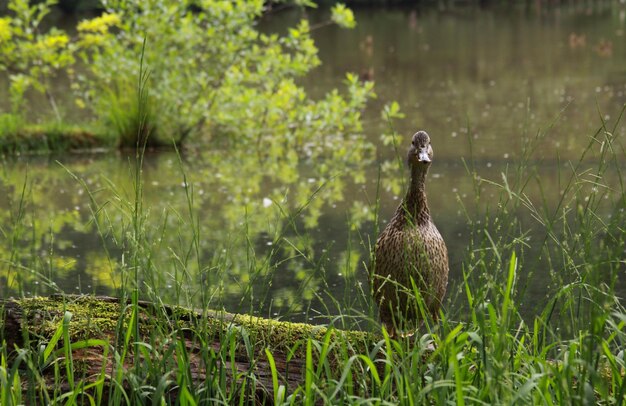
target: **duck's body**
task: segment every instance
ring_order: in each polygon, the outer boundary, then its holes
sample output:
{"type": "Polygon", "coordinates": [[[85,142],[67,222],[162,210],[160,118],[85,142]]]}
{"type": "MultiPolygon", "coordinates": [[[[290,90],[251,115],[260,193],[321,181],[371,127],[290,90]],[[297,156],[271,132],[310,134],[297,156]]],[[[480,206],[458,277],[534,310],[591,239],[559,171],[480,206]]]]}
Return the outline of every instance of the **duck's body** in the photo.
{"type": "Polygon", "coordinates": [[[423,300],[424,310],[436,320],[446,290],[448,278],[448,257],[445,242],[431,219],[425,192],[425,178],[432,159],[432,150],[428,133],[419,130],[413,137],[407,160],[411,171],[411,180],[406,196],[396,211],[394,216],[378,238],[375,251],[375,262],[372,282],[375,299],[379,307],[380,319],[391,332],[411,326],[416,328],[423,318],[413,286],[417,289],[423,300]]]}

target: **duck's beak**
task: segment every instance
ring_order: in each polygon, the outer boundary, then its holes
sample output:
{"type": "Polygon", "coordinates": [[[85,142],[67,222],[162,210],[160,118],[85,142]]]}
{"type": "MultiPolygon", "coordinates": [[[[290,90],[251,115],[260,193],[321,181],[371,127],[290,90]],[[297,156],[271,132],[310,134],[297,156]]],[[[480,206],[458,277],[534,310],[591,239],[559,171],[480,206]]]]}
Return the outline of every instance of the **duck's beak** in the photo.
{"type": "Polygon", "coordinates": [[[430,163],[431,161],[430,157],[429,157],[427,148],[420,148],[417,154],[418,160],[418,162],[430,163]]]}

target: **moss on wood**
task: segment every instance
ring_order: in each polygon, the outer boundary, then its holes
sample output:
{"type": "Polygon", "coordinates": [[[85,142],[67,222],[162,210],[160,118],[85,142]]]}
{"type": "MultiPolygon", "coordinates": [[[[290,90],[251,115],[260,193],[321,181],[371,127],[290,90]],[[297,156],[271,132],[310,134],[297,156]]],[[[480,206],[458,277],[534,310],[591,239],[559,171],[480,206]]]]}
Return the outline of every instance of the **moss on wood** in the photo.
{"type": "MultiPolygon", "coordinates": [[[[364,352],[377,338],[366,332],[341,330],[302,323],[292,323],[212,310],[194,310],[178,306],[169,306],[140,301],[138,305],[139,337],[131,340],[146,343],[152,350],[153,362],[172,363],[172,359],[157,359],[169,353],[178,353],[182,344],[193,375],[201,381],[211,373],[202,362],[202,352],[212,351],[219,363],[223,363],[230,379],[237,380],[251,371],[256,375],[265,396],[271,396],[272,382],[265,350],[270,349],[283,384],[292,389],[302,382],[308,338],[328,344],[327,361],[335,365],[352,354],[364,352]]],[[[109,351],[100,344],[73,352],[73,367],[77,375],[97,377],[104,368],[108,376],[114,376],[117,361],[114,355],[122,352],[124,338],[129,331],[134,308],[129,302],[111,297],[57,295],[49,297],[14,299],[4,302],[0,328],[9,348],[47,345],[62,324],[67,311],[72,315],[67,326],[71,343],[96,339],[108,342],[109,351]]],[[[134,363],[131,344],[129,356],[122,361],[124,369],[130,369],[134,363]]],[[[50,377],[51,386],[59,384],[50,377]]],[[[317,351],[313,351],[312,357],[319,358],[317,351]]],[[[57,346],[62,347],[62,339],[57,346]]]]}
{"type": "MultiPolygon", "coordinates": [[[[241,314],[233,314],[222,311],[209,310],[205,311],[193,310],[178,306],[157,306],[151,303],[142,301],[140,305],[142,312],[140,316],[140,329],[147,335],[159,323],[161,331],[178,327],[187,328],[194,327],[194,331],[202,331],[216,337],[220,337],[234,328],[243,328],[250,337],[254,337],[256,345],[263,348],[267,347],[274,351],[289,351],[299,342],[308,338],[321,341],[328,333],[332,342],[340,340],[360,348],[373,338],[371,334],[363,331],[349,331],[333,329],[329,332],[328,327],[303,323],[294,323],[241,314]]],[[[130,304],[121,305],[119,299],[108,297],[86,296],[68,296],[56,295],[49,297],[40,297],[17,299],[11,300],[23,308],[23,319],[30,333],[42,337],[49,337],[53,335],[66,312],[73,313],[69,328],[71,340],[81,340],[114,334],[119,322],[123,323],[122,332],[131,316],[130,304]]]]}

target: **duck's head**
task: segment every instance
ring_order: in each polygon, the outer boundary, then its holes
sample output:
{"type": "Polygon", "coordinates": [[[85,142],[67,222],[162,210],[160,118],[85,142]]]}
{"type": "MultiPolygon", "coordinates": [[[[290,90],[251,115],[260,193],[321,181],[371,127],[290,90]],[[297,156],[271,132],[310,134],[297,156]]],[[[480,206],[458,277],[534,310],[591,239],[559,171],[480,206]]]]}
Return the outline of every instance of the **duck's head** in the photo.
{"type": "Polygon", "coordinates": [[[433,150],[431,146],[429,135],[424,131],[418,131],[413,135],[410,147],[408,151],[408,155],[407,159],[410,167],[418,167],[428,168],[428,167],[432,161],[433,155],[433,150]]]}

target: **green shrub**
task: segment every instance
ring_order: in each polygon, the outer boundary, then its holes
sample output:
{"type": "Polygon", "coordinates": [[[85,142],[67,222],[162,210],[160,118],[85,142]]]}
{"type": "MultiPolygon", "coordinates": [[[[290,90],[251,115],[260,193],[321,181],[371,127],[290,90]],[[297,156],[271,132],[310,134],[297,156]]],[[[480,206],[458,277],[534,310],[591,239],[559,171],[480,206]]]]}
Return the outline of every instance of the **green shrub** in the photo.
{"type": "MultiPolygon", "coordinates": [[[[58,121],[61,116],[50,87],[51,80],[58,74],[68,74],[79,107],[88,109],[101,124],[118,138],[121,146],[136,147],[138,136],[148,137],[148,145],[181,143],[192,137],[195,142],[218,138],[263,149],[271,159],[304,151],[311,158],[328,153],[343,159],[347,151],[361,150],[363,145],[355,135],[361,134],[361,113],[367,100],[374,96],[372,83],[360,83],[355,76],[348,75],[346,93],[332,91],[319,101],[311,100],[296,80],[320,64],[308,21],[304,19],[284,35],[260,33],[255,26],[264,9],[264,0],[174,2],[163,0],[101,0],[105,11],[101,16],[79,22],[75,38],[55,27],[45,31],[41,23],[57,0],[50,0],[31,6],[27,0],[9,0],[8,7],[11,13],[0,19],[0,72],[9,78],[13,114],[25,114],[25,93],[33,89],[46,96],[58,121]],[[144,99],[142,123],[137,122],[139,103],[136,90],[140,58],[150,74],[149,93],[144,99]],[[85,64],[79,69],[75,66],[77,57],[85,64]],[[147,45],[141,59],[144,39],[147,45]]],[[[352,12],[341,4],[332,9],[331,22],[352,28],[355,24],[352,12]]]]}
{"type": "Polygon", "coordinates": [[[0,19],[0,73],[6,72],[10,83],[10,97],[12,109],[14,114],[21,112],[24,107],[24,95],[28,90],[32,89],[46,96],[56,117],[60,121],[61,117],[53,95],[50,90],[50,82],[58,72],[70,67],[75,61],[74,56],[75,45],[64,31],[53,27],[45,33],[41,28],[42,22],[52,7],[58,0],[47,0],[33,5],[27,0],[9,0],[8,9],[13,13],[0,19]]]}
{"type": "MultiPolygon", "coordinates": [[[[137,82],[138,65],[144,38],[146,42],[144,61],[150,73],[150,92],[146,125],[156,144],[186,141],[189,136],[202,136],[196,140],[206,140],[220,136],[236,142],[254,143],[274,155],[302,149],[305,144],[312,144],[314,150],[337,135],[342,137],[361,131],[360,114],[367,99],[373,96],[371,84],[361,84],[353,77],[349,76],[347,97],[334,91],[321,101],[312,101],[295,81],[320,63],[307,20],[303,20],[284,36],[260,33],[256,28],[256,20],[263,14],[264,1],[195,1],[192,8],[189,2],[119,0],[102,2],[107,12],[98,18],[78,24],[80,54],[91,72],[80,81],[84,105],[93,107],[95,114],[122,134],[122,145],[136,145],[135,141],[126,137],[129,129],[136,128],[137,99],[132,84],[137,82]]],[[[332,18],[348,27],[355,23],[348,9],[337,7],[332,18]]],[[[333,143],[322,148],[328,152],[333,143]]]]}

